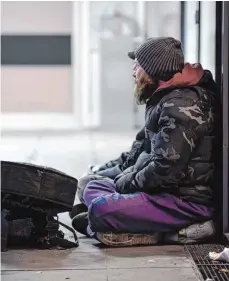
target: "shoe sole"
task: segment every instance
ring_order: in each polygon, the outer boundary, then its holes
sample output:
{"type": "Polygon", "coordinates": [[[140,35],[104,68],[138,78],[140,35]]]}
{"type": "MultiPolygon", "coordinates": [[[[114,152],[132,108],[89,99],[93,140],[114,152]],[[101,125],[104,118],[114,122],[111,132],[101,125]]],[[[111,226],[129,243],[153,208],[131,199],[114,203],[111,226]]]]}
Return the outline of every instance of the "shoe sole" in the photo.
{"type": "Polygon", "coordinates": [[[141,234],[131,234],[129,233],[117,234],[110,232],[106,233],[102,233],[98,232],[96,235],[98,240],[104,244],[108,246],[118,247],[122,246],[128,246],[147,245],[152,245],[157,244],[160,240],[160,235],[158,234],[151,235],[141,234]]]}

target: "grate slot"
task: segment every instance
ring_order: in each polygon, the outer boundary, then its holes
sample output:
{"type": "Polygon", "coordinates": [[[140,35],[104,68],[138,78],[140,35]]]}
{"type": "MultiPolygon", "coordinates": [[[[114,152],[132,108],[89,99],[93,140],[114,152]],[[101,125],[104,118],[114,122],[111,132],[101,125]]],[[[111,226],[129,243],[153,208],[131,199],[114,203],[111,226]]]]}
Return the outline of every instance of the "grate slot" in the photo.
{"type": "Polygon", "coordinates": [[[209,255],[208,257],[209,252],[221,252],[224,248],[225,246],[218,244],[203,244],[201,245],[186,245],[185,247],[188,252],[192,258],[205,281],[207,278],[211,279],[215,281],[229,281],[229,264],[221,261],[214,261],[210,260],[209,255]],[[222,272],[219,271],[223,269],[228,271],[228,273],[222,272]]]}

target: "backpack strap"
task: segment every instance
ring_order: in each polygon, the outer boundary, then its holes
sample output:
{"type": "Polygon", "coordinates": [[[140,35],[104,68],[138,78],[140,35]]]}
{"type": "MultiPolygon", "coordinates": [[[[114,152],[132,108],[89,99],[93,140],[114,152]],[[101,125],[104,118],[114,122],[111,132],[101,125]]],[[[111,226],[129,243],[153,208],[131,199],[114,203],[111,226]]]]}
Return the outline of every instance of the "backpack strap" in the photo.
{"type": "Polygon", "coordinates": [[[55,219],[52,217],[48,217],[48,221],[47,224],[46,229],[48,233],[46,237],[42,238],[42,242],[47,246],[51,248],[54,247],[59,247],[65,249],[67,249],[77,247],[79,246],[78,238],[74,230],[73,229],[57,219],[55,219]],[[59,225],[63,226],[65,228],[70,231],[73,235],[74,240],[72,241],[65,238],[63,237],[65,236],[63,232],[59,230],[58,231],[59,225]]]}

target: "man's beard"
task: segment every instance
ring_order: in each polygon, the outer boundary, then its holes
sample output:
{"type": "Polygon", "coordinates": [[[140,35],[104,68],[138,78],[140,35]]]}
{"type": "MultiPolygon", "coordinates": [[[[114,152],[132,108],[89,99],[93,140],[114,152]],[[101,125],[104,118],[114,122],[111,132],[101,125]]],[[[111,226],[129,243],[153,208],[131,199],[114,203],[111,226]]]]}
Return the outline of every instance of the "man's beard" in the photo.
{"type": "Polygon", "coordinates": [[[139,106],[140,105],[146,104],[147,100],[151,97],[158,87],[159,82],[156,82],[152,84],[147,84],[143,87],[140,88],[136,83],[134,91],[136,102],[139,106]]]}

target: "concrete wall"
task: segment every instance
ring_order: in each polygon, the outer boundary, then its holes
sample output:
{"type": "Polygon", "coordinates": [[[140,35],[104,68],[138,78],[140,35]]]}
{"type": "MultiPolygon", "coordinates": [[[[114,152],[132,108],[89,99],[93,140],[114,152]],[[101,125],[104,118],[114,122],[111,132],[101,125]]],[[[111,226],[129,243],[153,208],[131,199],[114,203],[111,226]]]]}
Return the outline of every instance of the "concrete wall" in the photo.
{"type": "MultiPolygon", "coordinates": [[[[34,42],[34,39],[39,35],[45,50],[50,47],[48,45],[47,37],[51,38],[55,35],[64,36],[70,36],[72,29],[72,2],[68,1],[53,2],[51,1],[34,1],[19,1],[5,2],[0,3],[2,4],[2,27],[1,31],[2,39],[2,56],[6,55],[10,56],[10,48],[15,47],[20,57],[20,46],[26,47],[24,40],[29,42],[34,50],[30,49],[26,50],[28,57],[26,64],[11,61],[2,65],[1,78],[2,83],[1,88],[1,96],[2,98],[1,109],[3,113],[30,112],[71,112],[71,64],[62,65],[45,63],[42,65],[35,65],[30,61],[41,52],[34,42]],[[9,37],[15,41],[18,46],[8,46],[9,37]]],[[[11,53],[16,57],[14,48],[11,53]]],[[[53,46],[53,53],[57,47],[59,46],[53,46]]],[[[2,63],[7,60],[2,57],[2,63]]],[[[52,51],[48,56],[52,56],[52,51]]]]}
{"type": "Polygon", "coordinates": [[[4,1],[1,3],[2,7],[2,25],[1,30],[2,34],[52,34],[70,34],[71,32],[72,17],[71,14],[72,5],[71,1],[8,1],[4,1]]]}

